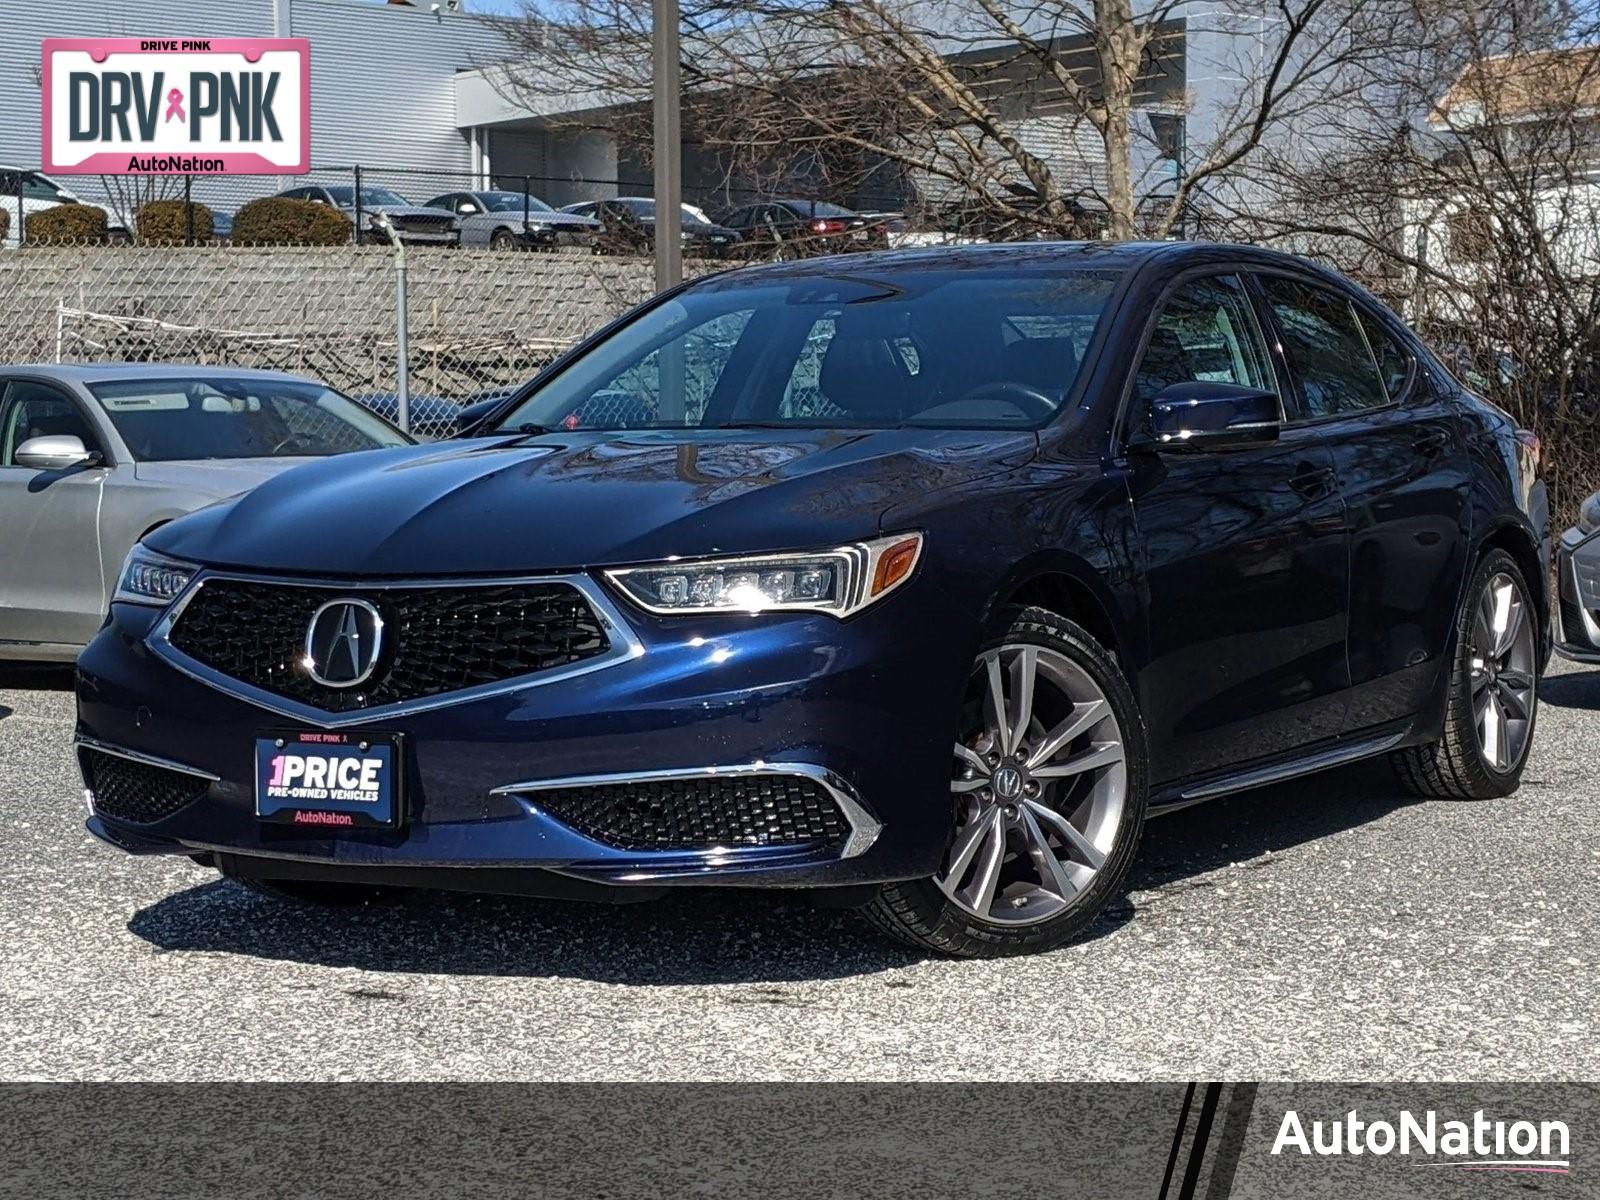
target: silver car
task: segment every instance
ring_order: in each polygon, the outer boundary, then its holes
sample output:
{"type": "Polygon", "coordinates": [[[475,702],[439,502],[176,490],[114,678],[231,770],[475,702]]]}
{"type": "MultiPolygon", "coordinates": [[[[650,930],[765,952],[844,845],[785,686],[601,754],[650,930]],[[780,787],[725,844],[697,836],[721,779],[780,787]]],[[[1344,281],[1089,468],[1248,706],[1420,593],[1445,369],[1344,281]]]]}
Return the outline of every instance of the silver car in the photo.
{"type": "Polygon", "coordinates": [[[542,249],[566,245],[588,245],[602,228],[601,222],[591,217],[555,210],[537,197],[514,191],[462,191],[442,195],[427,201],[427,207],[448,210],[456,214],[461,246],[488,246],[503,250],[535,248],[542,249]]]}
{"type": "Polygon", "coordinates": [[[319,383],[288,375],[210,367],[102,364],[0,367],[0,659],[71,660],[100,627],[125,557],[139,537],[170,519],[243,492],[308,458],[406,444],[409,439],[372,413],[319,383]]]}
{"type": "Polygon", "coordinates": [[[384,244],[388,237],[381,227],[380,217],[387,218],[402,242],[429,245],[456,245],[459,237],[454,214],[448,210],[413,204],[391,189],[364,185],[360,191],[360,205],[354,186],[329,186],[314,185],[292,188],[278,193],[281,198],[307,200],[337,208],[353,221],[363,224],[362,239],[384,244]]]}
{"type": "Polygon", "coordinates": [[[1557,550],[1557,583],[1560,623],[1557,650],[1565,657],[1579,662],[1600,663],[1600,493],[1595,493],[1581,505],[1577,524],[1562,535],[1557,550]]]}

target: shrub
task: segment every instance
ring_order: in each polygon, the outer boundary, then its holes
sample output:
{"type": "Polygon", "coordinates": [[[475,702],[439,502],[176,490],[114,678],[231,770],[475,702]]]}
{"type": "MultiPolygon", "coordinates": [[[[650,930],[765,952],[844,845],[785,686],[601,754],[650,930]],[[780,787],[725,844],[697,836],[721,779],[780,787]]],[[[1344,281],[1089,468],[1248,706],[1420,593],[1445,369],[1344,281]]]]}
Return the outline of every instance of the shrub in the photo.
{"type": "Polygon", "coordinates": [[[281,245],[342,245],[352,241],[353,222],[341,212],[326,205],[303,200],[280,197],[269,197],[249,202],[240,208],[234,218],[231,240],[236,244],[281,245]]]}
{"type": "MultiPolygon", "coordinates": [[[[141,242],[159,244],[184,244],[187,237],[187,218],[185,201],[176,199],[151,201],[140,208],[136,215],[137,234],[141,242]]],[[[193,234],[196,242],[210,241],[214,230],[211,210],[203,204],[195,203],[189,206],[193,211],[193,234]]]]}
{"type": "Polygon", "coordinates": [[[2,241],[8,236],[11,217],[10,210],[0,206],[0,241],[2,241]]]}
{"type": "Polygon", "coordinates": [[[58,205],[27,215],[23,232],[29,243],[46,242],[64,244],[104,243],[108,240],[107,215],[103,209],[90,205],[71,203],[58,205]]]}

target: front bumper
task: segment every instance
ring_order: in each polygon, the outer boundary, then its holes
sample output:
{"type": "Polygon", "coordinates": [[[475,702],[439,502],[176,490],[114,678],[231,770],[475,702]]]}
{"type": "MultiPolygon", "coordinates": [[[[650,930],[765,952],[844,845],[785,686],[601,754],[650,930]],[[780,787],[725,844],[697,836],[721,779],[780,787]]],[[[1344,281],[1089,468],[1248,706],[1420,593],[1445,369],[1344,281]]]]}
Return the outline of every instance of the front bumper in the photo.
{"type": "Polygon", "coordinates": [[[1600,663],[1600,531],[1585,533],[1573,527],[1562,535],[1556,552],[1556,576],[1560,625],[1556,650],[1564,657],[1579,662],[1600,663]]]}
{"type": "Polygon", "coordinates": [[[949,830],[949,750],[978,634],[916,581],[851,620],[798,614],[657,619],[613,608],[633,634],[635,651],[597,669],[547,682],[534,675],[509,686],[364,720],[317,721],[181,669],[151,643],[159,613],[116,604],[110,622],[78,660],[79,741],[202,775],[203,794],[169,815],[140,824],[91,810],[90,831],[129,852],[226,855],[327,867],[330,877],[358,870],[480,872],[485,892],[509,869],[530,869],[603,884],[853,885],[927,876],[937,869],[949,830]],[[545,811],[541,791],[633,779],[723,779],[751,774],[800,777],[823,784],[848,819],[849,833],[835,845],[731,845],[667,851],[627,849],[588,837],[545,811]],[[254,742],[259,733],[287,727],[399,732],[407,745],[405,823],[399,830],[323,830],[260,823],[254,813],[254,742]]]}

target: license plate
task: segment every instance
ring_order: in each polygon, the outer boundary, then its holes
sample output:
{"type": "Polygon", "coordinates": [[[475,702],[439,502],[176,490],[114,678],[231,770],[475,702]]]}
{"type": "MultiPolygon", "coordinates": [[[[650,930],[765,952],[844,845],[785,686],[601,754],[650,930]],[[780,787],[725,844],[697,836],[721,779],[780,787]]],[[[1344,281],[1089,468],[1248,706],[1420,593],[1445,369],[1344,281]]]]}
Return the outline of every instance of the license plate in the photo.
{"type": "Polygon", "coordinates": [[[400,823],[402,760],[399,735],[302,731],[264,734],[256,739],[256,814],[260,820],[335,831],[349,828],[394,827],[400,823]]]}
{"type": "Polygon", "coordinates": [[[868,238],[868,233],[864,230],[859,230],[852,233],[851,238],[855,241],[866,241],[868,238]]]}

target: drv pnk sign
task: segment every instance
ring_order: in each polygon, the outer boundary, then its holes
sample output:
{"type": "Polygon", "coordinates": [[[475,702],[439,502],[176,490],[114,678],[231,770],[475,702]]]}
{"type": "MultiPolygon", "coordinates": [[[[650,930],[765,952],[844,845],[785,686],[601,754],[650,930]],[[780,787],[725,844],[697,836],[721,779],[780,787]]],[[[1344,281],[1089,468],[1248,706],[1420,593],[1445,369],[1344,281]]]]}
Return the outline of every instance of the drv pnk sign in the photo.
{"type": "Polygon", "coordinates": [[[43,170],[55,174],[303,174],[310,169],[309,42],[304,39],[46,39],[43,44],[43,170]]]}

